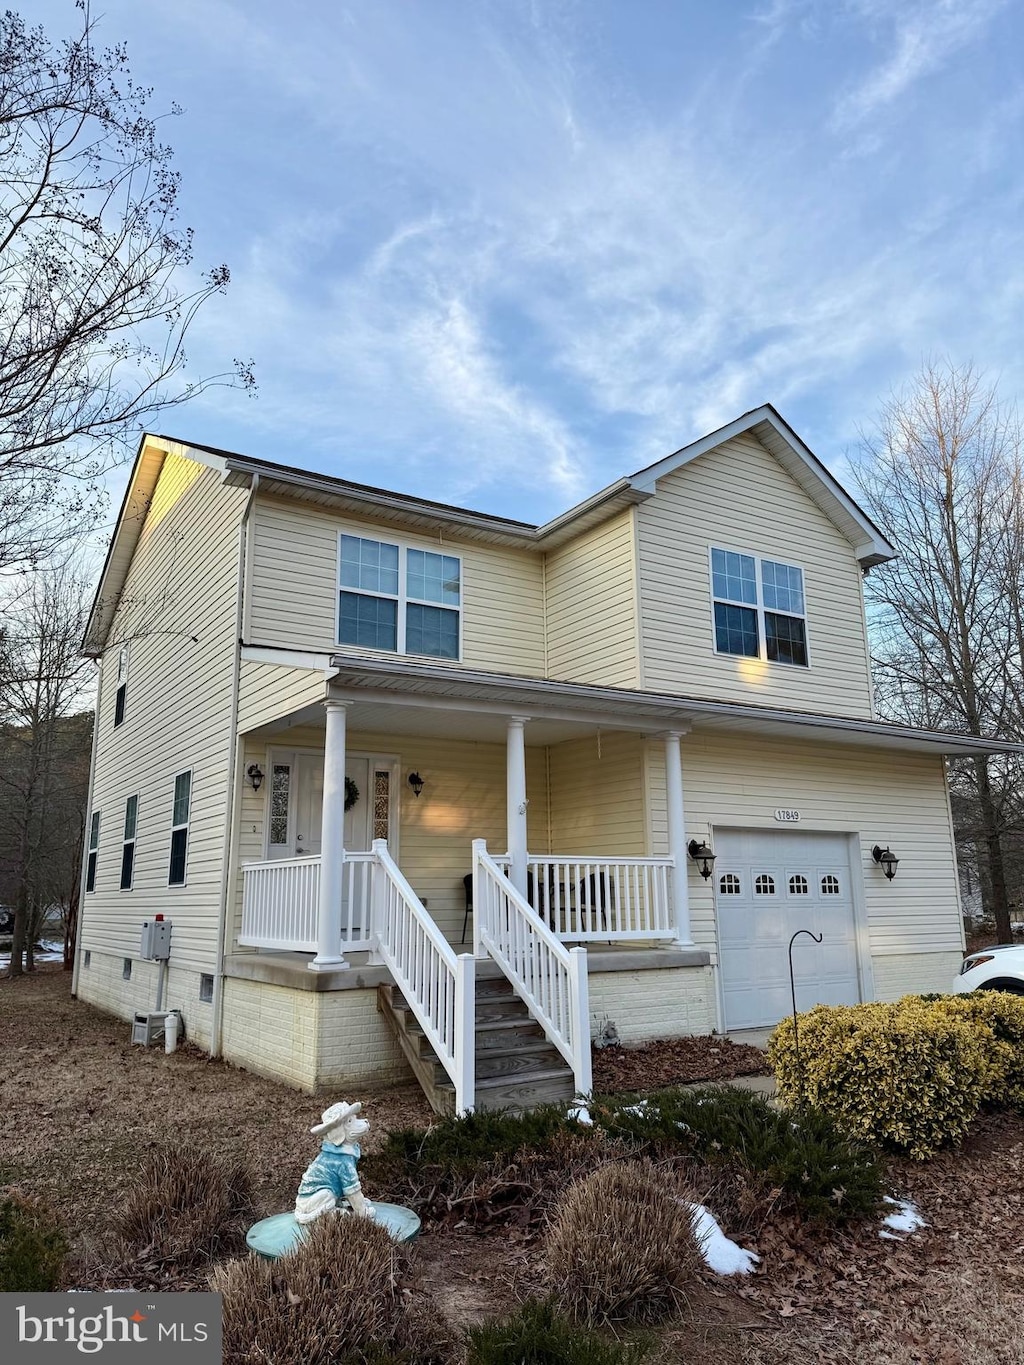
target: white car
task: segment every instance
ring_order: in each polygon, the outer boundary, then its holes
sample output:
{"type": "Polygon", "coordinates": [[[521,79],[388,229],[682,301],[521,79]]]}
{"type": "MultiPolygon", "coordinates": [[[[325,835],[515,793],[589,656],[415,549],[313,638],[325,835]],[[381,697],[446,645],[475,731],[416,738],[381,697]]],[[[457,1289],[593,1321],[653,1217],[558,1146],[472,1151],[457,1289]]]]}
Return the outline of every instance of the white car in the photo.
{"type": "Polygon", "coordinates": [[[965,993],[977,989],[999,990],[1024,995],[1024,945],[1005,944],[986,947],[970,954],[965,958],[951,989],[953,993],[965,993]]]}

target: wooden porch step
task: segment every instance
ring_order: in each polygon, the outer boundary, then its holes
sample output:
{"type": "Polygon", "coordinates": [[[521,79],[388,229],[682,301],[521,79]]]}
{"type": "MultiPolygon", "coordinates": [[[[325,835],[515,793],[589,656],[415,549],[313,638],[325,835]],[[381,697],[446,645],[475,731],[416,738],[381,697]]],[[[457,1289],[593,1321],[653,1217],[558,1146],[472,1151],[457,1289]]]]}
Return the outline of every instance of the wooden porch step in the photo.
{"type": "MultiPolygon", "coordinates": [[[[477,998],[475,1100],[477,1109],[509,1109],[521,1111],[546,1102],[572,1101],[574,1094],[573,1073],[505,979],[478,983],[490,989],[477,998]]],[[[454,1087],[400,991],[392,984],[378,986],[378,1005],[434,1111],[443,1116],[455,1113],[454,1087]]]]}

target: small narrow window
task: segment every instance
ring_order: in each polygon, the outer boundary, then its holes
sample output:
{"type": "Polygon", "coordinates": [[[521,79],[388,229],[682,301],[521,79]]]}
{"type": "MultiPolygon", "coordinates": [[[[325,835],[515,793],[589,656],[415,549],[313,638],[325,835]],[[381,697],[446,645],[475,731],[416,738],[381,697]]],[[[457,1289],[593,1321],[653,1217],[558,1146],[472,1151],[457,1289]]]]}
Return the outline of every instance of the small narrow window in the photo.
{"type": "Polygon", "coordinates": [[[94,811],[91,817],[86,876],[86,891],[91,892],[95,891],[100,829],[100,811],[94,811]]]}
{"type": "Polygon", "coordinates": [[[274,763],[272,767],[270,810],[270,828],[269,841],[272,846],[283,846],[289,843],[288,824],[291,768],[288,763],[280,764],[274,763]]]}
{"type": "Polygon", "coordinates": [[[789,877],[789,893],[792,895],[805,895],[809,893],[809,887],[807,878],[799,874],[789,877]]]}
{"type": "Polygon", "coordinates": [[[729,895],[740,894],[741,890],[741,885],[739,877],[735,874],[729,873],[721,876],[719,884],[720,893],[724,895],[729,895]]]}
{"type": "Polygon", "coordinates": [[[120,889],[131,889],[133,882],[134,859],[138,806],[138,795],[133,795],[127,799],[126,804],[120,884],[120,889]]]}
{"type": "Polygon", "coordinates": [[[169,873],[169,885],[185,885],[191,796],[191,771],[186,771],[175,776],[169,873]]]}
{"type": "Polygon", "coordinates": [[[373,812],[372,816],[373,828],[373,838],[387,840],[389,836],[390,788],[390,773],[385,770],[379,770],[374,773],[373,812]]]}
{"type": "Polygon", "coordinates": [[[760,874],[755,880],[754,888],[755,894],[764,895],[771,895],[775,893],[775,885],[774,878],[766,874],[760,874]]]}
{"type": "Polygon", "coordinates": [[[83,964],[85,968],[89,968],[91,965],[91,950],[85,950],[84,955],[83,964]]]}
{"type": "Polygon", "coordinates": [[[200,1001],[206,1003],[211,1003],[213,998],[214,980],[213,974],[200,974],[199,997],[200,1001]]]}
{"type": "Polygon", "coordinates": [[[130,980],[132,973],[132,960],[129,958],[123,958],[122,978],[125,980],[130,980]]]}
{"type": "Polygon", "coordinates": [[[114,728],[118,727],[124,722],[125,710],[129,650],[128,645],[124,645],[119,652],[118,661],[118,683],[115,700],[114,728]]]}
{"type": "Polygon", "coordinates": [[[838,878],[833,875],[826,875],[821,880],[821,892],[825,895],[836,895],[840,894],[840,884],[838,878]]]}

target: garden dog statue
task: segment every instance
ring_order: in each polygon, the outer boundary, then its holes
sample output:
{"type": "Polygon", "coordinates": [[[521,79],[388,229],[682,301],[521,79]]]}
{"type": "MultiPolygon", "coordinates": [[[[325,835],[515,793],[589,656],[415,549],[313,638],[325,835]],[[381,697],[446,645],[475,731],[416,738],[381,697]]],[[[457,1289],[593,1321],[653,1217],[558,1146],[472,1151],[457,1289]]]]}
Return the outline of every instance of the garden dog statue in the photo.
{"type": "Polygon", "coordinates": [[[354,1140],[369,1132],[369,1121],[358,1117],[362,1104],[341,1102],[331,1106],[323,1112],[321,1122],[310,1129],[312,1134],[323,1137],[321,1149],[302,1177],[296,1200],[294,1214],[297,1224],[309,1224],[324,1214],[335,1211],[373,1218],[376,1212],[363,1195],[357,1172],[360,1148],[354,1140]]]}

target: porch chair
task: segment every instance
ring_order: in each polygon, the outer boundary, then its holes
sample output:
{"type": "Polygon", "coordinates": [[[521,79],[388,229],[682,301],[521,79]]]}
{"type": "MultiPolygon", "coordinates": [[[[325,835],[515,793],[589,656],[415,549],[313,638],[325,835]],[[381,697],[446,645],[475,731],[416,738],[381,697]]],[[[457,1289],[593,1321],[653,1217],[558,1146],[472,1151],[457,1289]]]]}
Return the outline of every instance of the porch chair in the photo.
{"type": "Polygon", "coordinates": [[[467,873],[463,878],[464,891],[465,895],[465,908],[461,939],[461,943],[465,943],[467,929],[469,916],[473,913],[473,873],[467,873]]]}

